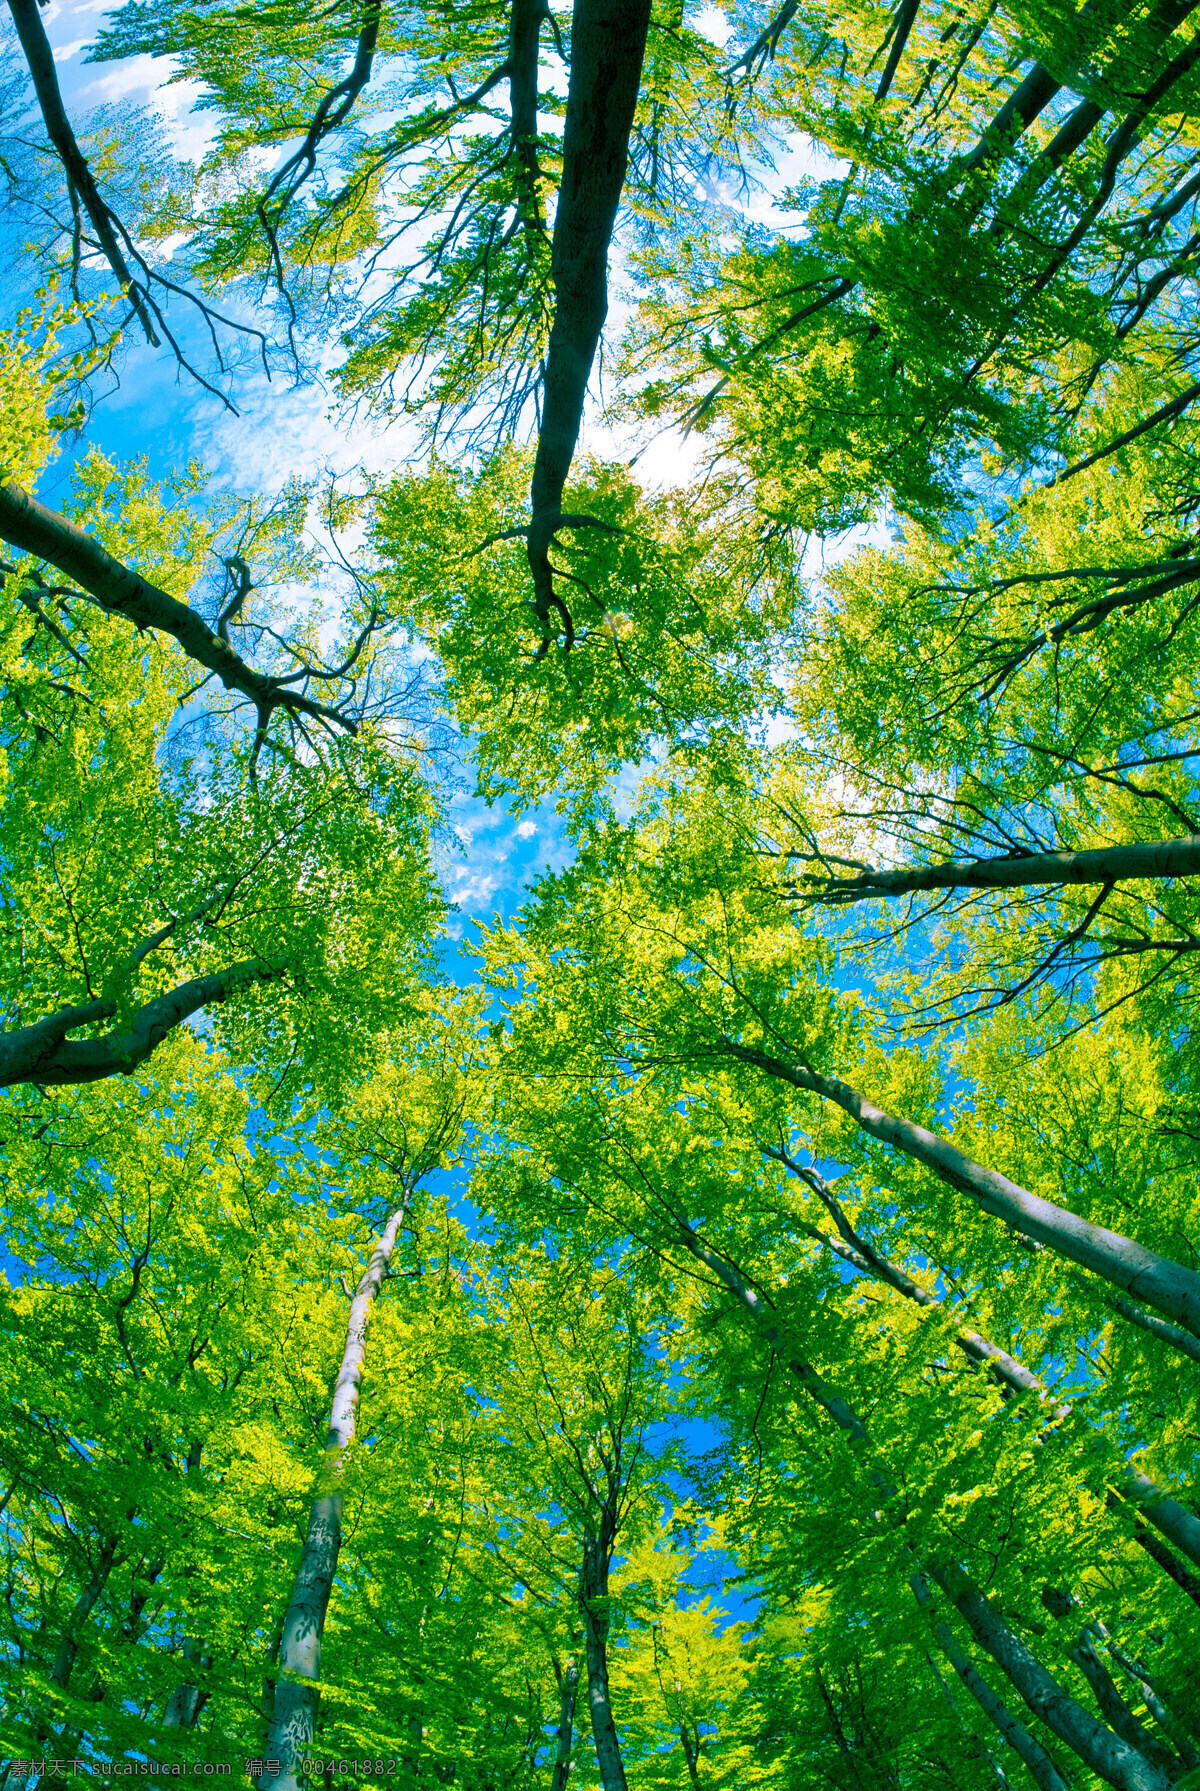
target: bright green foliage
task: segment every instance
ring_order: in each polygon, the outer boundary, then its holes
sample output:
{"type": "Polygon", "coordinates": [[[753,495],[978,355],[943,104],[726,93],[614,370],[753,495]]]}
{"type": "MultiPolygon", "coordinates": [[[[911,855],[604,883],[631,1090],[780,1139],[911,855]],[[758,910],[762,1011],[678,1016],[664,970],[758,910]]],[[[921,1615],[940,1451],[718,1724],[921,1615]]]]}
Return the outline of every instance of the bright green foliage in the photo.
{"type": "Polygon", "coordinates": [[[569,583],[577,628],[573,648],[539,653],[523,539],[529,460],[508,452],[474,478],[439,465],[425,478],[401,478],[381,493],[375,527],[389,602],[437,645],[447,678],[443,700],[477,738],[481,788],[528,799],[564,786],[587,801],[623,762],[635,761],[660,739],[683,749],[712,730],[737,724],[773,699],[772,662],[789,633],[795,590],[784,569],[763,562],[727,491],[716,487],[705,500],[644,496],[624,468],[583,465],[565,500],[580,525],[564,531],[554,557],[569,583]]]}
{"type": "MultiPolygon", "coordinates": [[[[145,632],[30,561],[6,571],[0,625],[4,1052],[32,1022],[79,1009],[68,1045],[97,1049],[191,979],[230,978],[82,1087],[33,1062],[2,1096],[8,1267],[0,1324],[3,1745],[21,1756],[252,1761],[302,1671],[281,1642],[321,1541],[320,1657],[307,1682],[314,1759],[371,1761],[360,1782],[489,1791],[983,1791],[1038,1783],[1057,1791],[1185,1791],[1200,1768],[1196,974],[1200,862],[1195,118],[1200,42],[1185,4],[872,4],[654,8],[616,223],[598,232],[586,166],[564,179],[568,79],[599,116],[626,42],[569,64],[573,24],[635,16],[632,4],[290,4],[125,6],[105,26],[99,57],[144,51],[200,89],[212,146],[181,186],[129,121],[84,137],[105,190],[137,192],[189,281],[278,300],[294,371],[311,354],[360,412],[416,419],[419,458],[328,491],[316,476],[235,499],[193,469],[167,488],[95,451],[78,459],[71,512],[93,538],[332,707],[324,715],[243,711],[156,622],[145,632]],[[520,808],[553,794],[570,829],[566,862],[475,938],[470,990],[436,983],[436,740],[457,728],[479,798],[520,808]],[[648,490],[643,450],[676,426],[677,482],[648,490]],[[611,306],[602,382],[570,363],[611,306]],[[335,619],[316,524],[333,534],[345,603],[335,619]],[[437,710],[404,705],[404,677],[426,664],[437,710]],[[786,149],[807,169],[785,194],[767,166],[786,149]]],[[[0,458],[28,485],[51,459],[69,386],[50,309],[0,342],[0,458]]],[[[287,1791],[342,1775],[303,1763],[287,1791]]]]}

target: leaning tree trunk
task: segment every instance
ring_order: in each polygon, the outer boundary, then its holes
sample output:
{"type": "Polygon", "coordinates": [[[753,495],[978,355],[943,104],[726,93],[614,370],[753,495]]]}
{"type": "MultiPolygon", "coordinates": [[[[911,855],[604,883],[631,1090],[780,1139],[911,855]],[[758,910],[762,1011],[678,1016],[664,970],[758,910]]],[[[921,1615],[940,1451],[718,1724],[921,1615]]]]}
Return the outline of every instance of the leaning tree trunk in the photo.
{"type": "Polygon", "coordinates": [[[1122,1235],[1095,1224],[1014,1183],[999,1172],[976,1163],[948,1141],[914,1122],[889,1114],[851,1085],[802,1065],[791,1064],[726,1039],[720,1048],[728,1055],[841,1108],[866,1135],[890,1145],[933,1170],[944,1181],[969,1195],[982,1210],[1000,1219],[1014,1229],[1160,1311],[1194,1335],[1200,1336],[1200,1274],[1122,1235]]]}
{"type": "MultiPolygon", "coordinates": [[[[839,1239],[811,1227],[806,1232],[854,1267],[909,1300],[927,1309],[941,1306],[941,1300],[913,1281],[911,1277],[862,1239],[847,1220],[829,1184],[814,1171],[802,1171],[799,1178],[814,1189],[839,1228],[839,1239]]],[[[1166,1494],[1142,1472],[1127,1466],[1121,1476],[1125,1497],[1142,1508],[1143,1515],[1191,1559],[1200,1565],[1200,1519],[1166,1494]]],[[[1044,1384],[1016,1358],[971,1328],[958,1328],[954,1334],[956,1344],[968,1358],[985,1366],[1003,1388],[1015,1395],[1030,1395],[1047,1405],[1052,1419],[1064,1418],[1070,1408],[1053,1402],[1044,1384]]],[[[1161,1545],[1147,1543],[1142,1532],[1135,1532],[1136,1539],[1200,1603],[1200,1583],[1177,1563],[1161,1545]]],[[[688,1226],[680,1226],[680,1234],[687,1248],[725,1277],[721,1262],[710,1251],[706,1257],[700,1238],[688,1226]]],[[[1197,1346],[1192,1338],[1177,1332],[1190,1353],[1197,1346]]],[[[731,1285],[736,1298],[744,1297],[731,1285]]]]}
{"type": "Polygon", "coordinates": [[[548,548],[561,519],[563,490],[578,440],[588,382],[608,308],[607,268],[611,239],[624,181],[651,8],[649,0],[574,0],[571,31],[571,61],[563,139],[563,162],[551,249],[555,307],[545,363],[541,418],[531,488],[527,551],[535,589],[534,610],[548,642],[551,607],[559,609],[572,639],[568,613],[554,591],[548,548]]]}
{"type": "Polygon", "coordinates": [[[378,1239],[351,1305],[344,1353],[334,1389],[326,1449],[327,1489],[313,1500],[303,1550],[284,1617],[272,1714],[266,1745],[268,1755],[281,1761],[281,1773],[274,1781],[275,1791],[300,1791],[302,1776],[300,1760],[314,1744],[323,1630],[340,1550],[343,1496],[338,1479],[354,1436],[368,1324],[412,1196],[407,1193],[378,1239]]]}
{"type": "MultiPolygon", "coordinates": [[[[954,1565],[929,1563],[921,1569],[941,1585],[976,1637],[996,1661],[1033,1712],[1114,1791],[1170,1791],[1170,1781],[1135,1750],[1095,1718],[1056,1681],[978,1589],[954,1565]]],[[[690,1234],[692,1251],[711,1268],[779,1354],[798,1384],[825,1410],[856,1445],[870,1443],[866,1426],[846,1401],[834,1392],[809,1364],[793,1358],[786,1339],[761,1293],[750,1285],[734,1264],[702,1245],[697,1235],[681,1225],[681,1234],[690,1234]]],[[[885,1500],[895,1492],[882,1473],[872,1477],[885,1500]]]]}
{"type": "MultiPolygon", "coordinates": [[[[959,1646],[949,1625],[934,1620],[932,1628],[939,1645],[964,1687],[998,1731],[1006,1743],[1021,1759],[1041,1791],[1070,1791],[1051,1758],[1025,1725],[1019,1721],[991,1688],[970,1659],[959,1646]]],[[[928,1608],[932,1600],[924,1574],[916,1574],[909,1583],[922,1608],[928,1608]]]]}

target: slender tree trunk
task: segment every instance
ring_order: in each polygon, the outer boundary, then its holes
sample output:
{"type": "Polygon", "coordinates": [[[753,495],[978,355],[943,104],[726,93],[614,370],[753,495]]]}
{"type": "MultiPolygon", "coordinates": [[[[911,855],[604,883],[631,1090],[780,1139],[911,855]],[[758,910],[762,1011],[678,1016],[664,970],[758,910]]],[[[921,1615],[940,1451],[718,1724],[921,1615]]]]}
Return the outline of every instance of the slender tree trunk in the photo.
{"type": "Polygon", "coordinates": [[[1031,1652],[1021,1638],[1000,1618],[984,1594],[954,1565],[929,1564],[928,1572],[937,1580],[979,1642],[992,1655],[1033,1712],[1114,1791],[1170,1791],[1170,1780],[1136,1749],[1095,1718],[1067,1692],[1031,1652]]]}
{"type": "Polygon", "coordinates": [[[603,1791],[629,1791],[612,1712],[607,1659],[609,1620],[606,1609],[595,1602],[606,1599],[608,1590],[608,1549],[603,1539],[587,1536],[584,1545],[584,1565],[580,1577],[579,1600],[583,1616],[588,1682],[587,1692],[597,1763],[603,1791]]]}
{"type": "MultiPolygon", "coordinates": [[[[814,1171],[795,1171],[818,1195],[838,1226],[840,1238],[836,1239],[813,1227],[808,1232],[863,1273],[924,1308],[940,1307],[942,1301],[919,1286],[901,1269],[880,1254],[854,1231],[828,1183],[814,1171]]],[[[1144,1515],[1194,1561],[1200,1564],[1200,1521],[1177,1501],[1168,1498],[1154,1482],[1135,1469],[1127,1468],[1122,1477],[1128,1498],[1143,1507],[1144,1515]]],[[[1028,1394],[1047,1405],[1052,1419],[1066,1418],[1070,1407],[1053,1403],[1046,1387],[1021,1362],[972,1329],[962,1328],[955,1332],[956,1345],[970,1358],[986,1366],[1000,1385],[1017,1395],[1028,1394]]],[[[1193,1582],[1200,1594],[1200,1583],[1182,1569],[1185,1578],[1177,1583],[1193,1582]]],[[[1191,1354],[1193,1339],[1177,1332],[1191,1354]]],[[[692,1249],[685,1227],[684,1242],[692,1249]]]]}
{"type": "Polygon", "coordinates": [[[1183,1727],[1167,1706],[1158,1686],[1141,1661],[1131,1657],[1106,1633],[1106,1645],[1110,1656],[1132,1682],[1152,1719],[1167,1737],[1186,1769],[1193,1770],[1200,1765],[1200,1755],[1193,1744],[1192,1734],[1183,1727]]]}
{"type": "Polygon", "coordinates": [[[78,1653],[81,1632],[104,1589],[115,1561],[115,1539],[109,1539],[103,1545],[88,1580],[76,1601],[69,1618],[50,1675],[51,1682],[62,1690],[67,1688],[78,1653]]]}
{"type": "Polygon", "coordinates": [[[650,13],[650,0],[575,0],[571,32],[571,62],[563,137],[562,173],[552,240],[551,267],[556,301],[545,366],[541,417],[530,496],[531,519],[527,546],[535,593],[534,608],[543,629],[548,629],[551,607],[559,609],[571,635],[566,607],[556,596],[547,553],[561,514],[563,489],[576,448],[588,382],[608,307],[607,266],[612,233],[626,172],[629,137],[636,107],[650,13]]]}
{"type": "MultiPolygon", "coordinates": [[[[186,1729],[193,1727],[209,1695],[196,1683],[189,1679],[178,1684],[167,1701],[163,1719],[164,1727],[186,1729]]],[[[183,1657],[204,1672],[211,1668],[213,1656],[202,1654],[200,1643],[189,1635],[183,1642],[183,1657]]]]}
{"type": "Polygon", "coordinates": [[[1172,1781],[1183,1771],[1182,1763],[1173,1753],[1148,1732],[1124,1699],[1100,1657],[1092,1637],[1085,1629],[1079,1636],[1073,1656],[1091,1687],[1101,1714],[1111,1729],[1172,1781]]]}
{"type": "Polygon", "coordinates": [[[570,1767],[570,1758],[573,1741],[573,1730],[579,1675],[577,1662],[572,1657],[564,1667],[554,1658],[553,1665],[560,1696],[560,1718],[556,1733],[556,1755],[550,1791],[566,1791],[570,1767]]]}
{"type": "MultiPolygon", "coordinates": [[[[1196,1562],[1200,1563],[1200,1521],[1176,1501],[1163,1497],[1158,1488],[1143,1475],[1131,1474],[1128,1481],[1144,1518],[1196,1562]]],[[[1200,1606],[1200,1577],[1190,1572],[1143,1523],[1134,1521],[1133,1539],[1165,1571],[1196,1604],[1200,1606]]]]}
{"type": "Polygon", "coordinates": [[[1200,874],[1200,836],[1191,835],[1163,840],[1075,852],[1048,852],[1015,857],[954,861],[939,865],[894,869],[870,869],[853,878],[830,878],[819,893],[841,903],[939,890],[1079,885],[1099,885],[1120,880],[1160,879],[1200,874]]]}
{"type": "Polygon", "coordinates": [[[695,1791],[701,1791],[698,1770],[698,1743],[689,1732],[686,1722],[681,1720],[679,1728],[679,1736],[686,1763],[690,1781],[695,1791]]]}
{"type": "Polygon", "coordinates": [[[148,308],[144,286],[131,273],[114,230],[113,216],[99,194],[89,165],[81,151],[63,105],[53,53],[41,20],[37,0],[9,0],[9,5],[29,70],[47,133],[57,153],[69,185],[86,210],[101,249],[141,323],[149,344],[160,346],[148,308]]]}
{"type": "MultiPolygon", "coordinates": [[[[1116,1791],[1170,1791],[1169,1780],[1134,1749],[1100,1723],[1064,1690],[958,1568],[930,1563],[923,1569],[939,1582],[974,1633],[1031,1708],[1061,1740],[1116,1791]]],[[[751,1287],[732,1263],[708,1249],[688,1227],[680,1225],[681,1234],[690,1234],[696,1245],[693,1253],[709,1265],[752,1317],[789,1366],[795,1379],[858,1445],[870,1441],[865,1426],[845,1401],[833,1393],[808,1365],[790,1360],[787,1344],[762,1296],[751,1287]]],[[[873,1477],[885,1498],[892,1490],[882,1473],[873,1477]]]]}
{"type": "Polygon", "coordinates": [[[310,1750],[314,1740],[323,1631],[340,1549],[343,1496],[338,1483],[341,1466],[354,1436],[369,1320],[412,1197],[407,1193],[377,1241],[351,1305],[345,1349],[335,1385],[326,1448],[325,1474],[331,1488],[314,1499],[303,1549],[283,1622],[279,1667],[267,1740],[268,1756],[281,1760],[282,1772],[274,1781],[275,1791],[301,1791],[300,1758],[310,1750]]]}
{"type": "Polygon", "coordinates": [[[998,1784],[1006,1791],[1011,1791],[1011,1782],[1003,1768],[962,1714],[947,1683],[931,1654],[926,1651],[925,1658],[947,1704],[954,1713],[957,1723],[977,1749],[981,1750],[998,1784]]]}
{"type": "MultiPolygon", "coordinates": [[[[959,1646],[949,1625],[939,1621],[933,1621],[933,1632],[944,1654],[965,1688],[1010,1747],[1023,1762],[1041,1791],[1069,1791],[1069,1787],[1049,1756],[1025,1725],[1018,1720],[991,1688],[970,1659],[959,1646]]],[[[932,1601],[924,1575],[916,1574],[909,1583],[920,1606],[927,1609],[932,1601]]]]}
{"type": "Polygon", "coordinates": [[[801,1090],[815,1094],[841,1108],[869,1136],[890,1145],[932,1169],[942,1180],[968,1194],[983,1211],[1160,1311],[1192,1333],[1200,1337],[1200,1274],[1130,1239],[1091,1222],[1015,1184],[1000,1173],[976,1163],[942,1137],[914,1123],[887,1113],[856,1089],[837,1078],[794,1065],[726,1039],[723,1051],[801,1090]]]}
{"type": "Polygon", "coordinates": [[[819,1665],[815,1670],[815,1681],[829,1720],[830,1727],[839,1751],[842,1755],[860,1791],[866,1791],[854,1754],[845,1735],[843,1727],[825,1683],[819,1665]]]}

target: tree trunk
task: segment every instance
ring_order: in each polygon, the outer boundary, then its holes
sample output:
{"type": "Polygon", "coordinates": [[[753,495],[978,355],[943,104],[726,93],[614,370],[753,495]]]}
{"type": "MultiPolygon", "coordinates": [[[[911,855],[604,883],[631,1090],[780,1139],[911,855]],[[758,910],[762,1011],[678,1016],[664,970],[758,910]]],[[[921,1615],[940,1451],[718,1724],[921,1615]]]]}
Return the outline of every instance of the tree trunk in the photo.
{"type": "MultiPolygon", "coordinates": [[[[834,1239],[813,1226],[807,1232],[861,1271],[927,1310],[943,1304],[863,1240],[851,1226],[830,1186],[815,1171],[799,1170],[784,1154],[770,1153],[780,1157],[815,1191],[838,1226],[841,1239],[834,1239]]],[[[1128,1498],[1143,1507],[1144,1515],[1190,1557],[1200,1565],[1200,1521],[1178,1502],[1167,1497],[1153,1481],[1135,1469],[1127,1468],[1121,1477],[1128,1498]]],[[[1047,1404],[1051,1418],[1064,1419],[1070,1408],[1052,1403],[1046,1387],[1021,1362],[973,1330],[964,1327],[955,1332],[956,1345],[970,1358],[986,1366],[1000,1385],[1017,1395],[1028,1394],[1047,1404]]],[[[1184,1579],[1168,1568],[1186,1591],[1191,1580],[1200,1593],[1200,1583],[1182,1569],[1184,1579]]],[[[1177,1333],[1189,1352],[1196,1347],[1190,1337],[1177,1333]]]]}
{"type": "Polygon", "coordinates": [[[1004,1621],[970,1579],[953,1565],[929,1564],[928,1572],[938,1581],[980,1643],[992,1655],[1033,1712],[1114,1791],[1170,1791],[1170,1780],[1135,1749],[1095,1718],[1070,1696],[1004,1621]]]}
{"type": "Polygon", "coordinates": [[[306,1537],[283,1623],[278,1673],[266,1746],[269,1757],[280,1759],[283,1771],[274,1782],[275,1791],[301,1791],[300,1758],[309,1751],[314,1740],[323,1631],[340,1549],[343,1496],[338,1485],[339,1472],[354,1435],[369,1320],[412,1197],[407,1193],[377,1241],[351,1305],[345,1349],[335,1385],[326,1448],[325,1474],[331,1487],[313,1500],[306,1537]]]}
{"type": "Polygon", "coordinates": [[[99,246],[137,315],[150,345],[160,346],[152,321],[143,286],[134,278],[126,262],[113,227],[113,217],[99,194],[89,165],[81,151],[63,105],[54,57],[39,12],[38,0],[9,0],[9,6],[29,70],[47,134],[57,153],[69,185],[82,204],[92,224],[99,246]]]}
{"type": "Polygon", "coordinates": [[[580,1576],[579,1599],[583,1617],[588,1679],[588,1701],[598,1769],[603,1791],[629,1791],[612,1713],[607,1661],[608,1613],[602,1606],[596,1608],[593,1601],[605,1600],[608,1589],[608,1550],[602,1538],[586,1537],[584,1545],[584,1565],[580,1576]]]}
{"type": "Polygon", "coordinates": [[[698,1770],[698,1736],[694,1739],[689,1733],[686,1722],[681,1720],[679,1728],[679,1736],[687,1767],[690,1781],[695,1791],[701,1791],[698,1770]]]}
{"type": "Polygon", "coordinates": [[[947,1704],[953,1712],[957,1722],[968,1738],[968,1744],[980,1752],[986,1760],[997,1783],[1006,1791],[1011,1791],[1011,1783],[1006,1772],[992,1753],[982,1742],[972,1727],[963,1716],[946,1681],[930,1653],[926,1652],[925,1658],[947,1704]]]}
{"type": "MultiPolygon", "coordinates": [[[[1034,1713],[1115,1791],[1170,1791],[1169,1780],[1137,1751],[1095,1719],[1060,1686],[959,1569],[930,1563],[924,1569],[944,1588],[980,1642],[988,1650],[1034,1713]]],[[[787,1362],[795,1378],[857,1444],[870,1441],[865,1427],[849,1405],[824,1385],[809,1366],[790,1360],[786,1342],[763,1299],[732,1264],[707,1248],[689,1228],[680,1224],[680,1233],[692,1240],[688,1248],[716,1272],[787,1362]]],[[[873,1476],[885,1498],[891,1490],[884,1475],[873,1476]]]]}
{"type": "Polygon", "coordinates": [[[354,726],[338,712],[252,668],[194,610],[109,554],[102,544],[69,519],[47,509],[15,482],[0,484],[0,538],[23,552],[48,562],[90,596],[106,613],[122,616],[139,628],[172,635],[189,657],[215,674],[227,689],[239,691],[256,707],[261,726],[277,706],[354,732],[354,726]]]}
{"type": "Polygon", "coordinates": [[[566,1791],[570,1767],[570,1758],[573,1741],[573,1728],[578,1686],[578,1665],[572,1657],[563,1668],[555,1658],[553,1664],[560,1696],[560,1718],[556,1733],[556,1755],[550,1791],[566,1791]]]}
{"type": "Polygon", "coordinates": [[[555,597],[548,555],[550,542],[561,515],[563,489],[576,448],[587,386],[608,307],[607,267],[611,238],[626,171],[629,137],[635,113],[650,14],[650,0],[575,0],[571,31],[571,61],[563,139],[562,171],[551,248],[551,273],[555,291],[555,308],[545,366],[541,418],[531,487],[528,556],[534,583],[535,611],[544,630],[548,628],[551,607],[566,609],[555,597]]]}
{"type": "MultiPolygon", "coordinates": [[[[184,1680],[174,1689],[167,1702],[163,1719],[163,1727],[186,1729],[193,1727],[209,1695],[194,1681],[184,1680]]],[[[183,1645],[184,1658],[198,1667],[203,1672],[211,1668],[213,1656],[202,1654],[199,1642],[191,1636],[185,1638],[183,1645]]]]}
{"type": "MultiPolygon", "coordinates": [[[[1134,1541],[1167,1574],[1195,1605],[1200,1605],[1200,1580],[1172,1555],[1170,1550],[1157,1537],[1153,1537],[1143,1524],[1135,1523],[1134,1528],[1134,1541]]],[[[1146,1506],[1143,1512],[1155,1522],[1155,1528],[1162,1528],[1157,1519],[1161,1513],[1159,1506],[1146,1506]]]]}
{"type": "MultiPolygon", "coordinates": [[[[936,1620],[931,1627],[940,1647],[965,1688],[999,1732],[1007,1744],[1022,1760],[1041,1791],[1071,1791],[1049,1756],[1025,1725],[1018,1720],[991,1688],[970,1659],[959,1646],[949,1625],[936,1620]]],[[[917,1573],[909,1582],[918,1603],[927,1610],[933,1600],[923,1575],[917,1573]]]]}
{"type": "Polygon", "coordinates": [[[1200,874],[1200,836],[1190,835],[1170,839],[1074,852],[1050,852],[893,869],[870,869],[853,878],[830,878],[816,893],[821,897],[841,904],[938,890],[1097,885],[1124,880],[1161,879],[1200,874]]]}
{"type": "Polygon", "coordinates": [[[1017,1185],[998,1172],[978,1164],[940,1136],[916,1124],[883,1111],[851,1085],[803,1066],[792,1065],[726,1039],[722,1047],[729,1055],[803,1091],[813,1093],[841,1108],[867,1134],[931,1168],[942,1180],[968,1194],[981,1209],[1118,1288],[1155,1307],[1194,1335],[1200,1336],[1200,1275],[1128,1238],[1097,1225],[1017,1185]]]}
{"type": "Polygon", "coordinates": [[[67,1689],[78,1652],[81,1632],[104,1589],[115,1561],[115,1539],[109,1539],[103,1544],[88,1580],[76,1601],[69,1618],[50,1675],[51,1682],[63,1690],[67,1689]]]}
{"type": "Polygon", "coordinates": [[[1094,1642],[1086,1629],[1079,1636],[1073,1656],[1091,1687],[1101,1714],[1111,1729],[1172,1781],[1183,1771],[1182,1762],[1167,1748],[1149,1733],[1127,1704],[1097,1652],[1094,1642]]]}

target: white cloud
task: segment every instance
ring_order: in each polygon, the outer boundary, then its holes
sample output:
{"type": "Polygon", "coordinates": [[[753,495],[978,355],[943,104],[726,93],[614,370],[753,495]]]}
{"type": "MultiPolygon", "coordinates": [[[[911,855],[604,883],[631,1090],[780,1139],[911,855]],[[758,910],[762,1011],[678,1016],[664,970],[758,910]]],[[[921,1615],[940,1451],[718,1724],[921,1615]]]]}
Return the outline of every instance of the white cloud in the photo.
{"type": "Polygon", "coordinates": [[[516,832],[517,837],[524,840],[533,837],[538,831],[536,824],[528,820],[523,820],[517,825],[516,832]]]}

